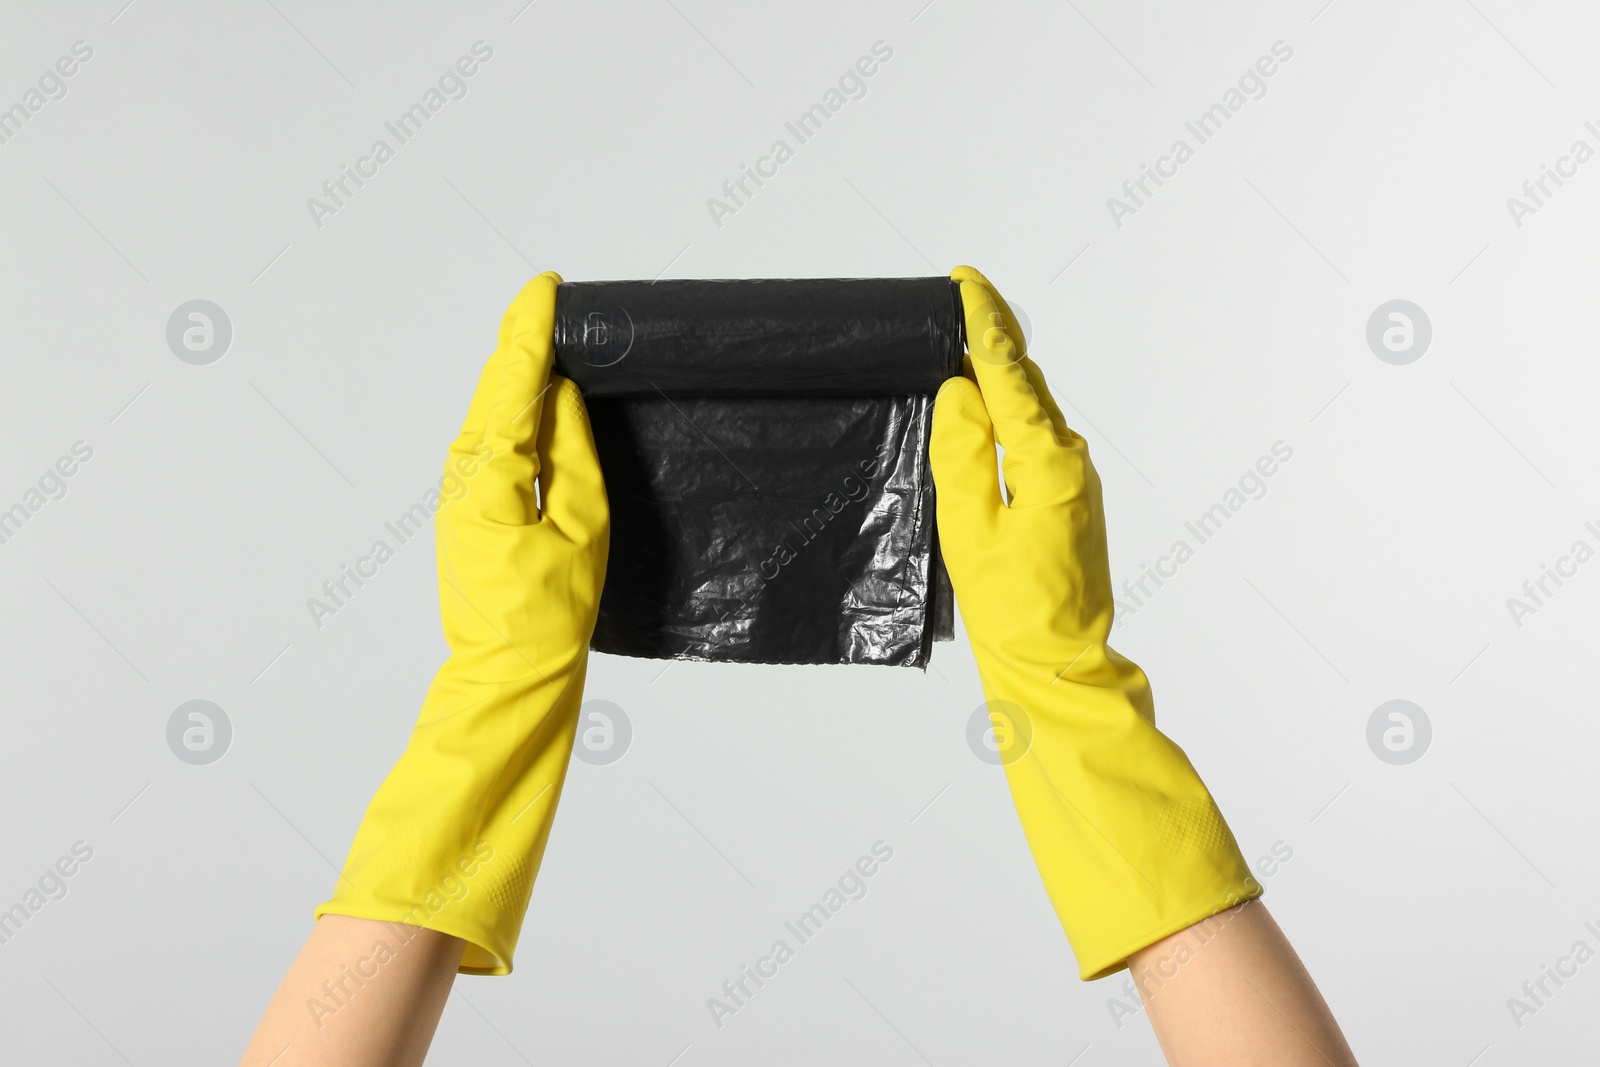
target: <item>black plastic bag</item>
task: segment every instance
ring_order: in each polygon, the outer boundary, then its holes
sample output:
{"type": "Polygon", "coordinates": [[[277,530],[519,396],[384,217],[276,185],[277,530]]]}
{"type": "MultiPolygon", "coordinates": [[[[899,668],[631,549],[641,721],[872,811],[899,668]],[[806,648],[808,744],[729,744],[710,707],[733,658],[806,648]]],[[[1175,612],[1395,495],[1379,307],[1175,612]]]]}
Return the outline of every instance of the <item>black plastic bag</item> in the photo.
{"type": "Polygon", "coordinates": [[[949,278],[564,283],[558,289],[555,332],[556,370],[580,385],[591,417],[613,516],[608,571],[592,646],[597,651],[644,657],[768,663],[863,663],[926,666],[934,640],[950,637],[952,599],[936,547],[932,479],[927,460],[934,394],[945,379],[960,374],[964,339],[959,291],[949,278]]]}

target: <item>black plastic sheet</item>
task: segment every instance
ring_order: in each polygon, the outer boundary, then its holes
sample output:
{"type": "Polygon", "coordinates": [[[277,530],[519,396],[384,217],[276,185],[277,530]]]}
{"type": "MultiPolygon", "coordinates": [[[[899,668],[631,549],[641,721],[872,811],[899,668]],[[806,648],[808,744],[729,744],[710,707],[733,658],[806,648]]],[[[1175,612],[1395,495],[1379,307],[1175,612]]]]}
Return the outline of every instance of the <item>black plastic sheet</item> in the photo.
{"type": "Polygon", "coordinates": [[[948,278],[569,282],[558,287],[555,333],[556,370],[580,385],[591,417],[613,517],[608,571],[592,648],[631,656],[765,663],[862,663],[926,666],[934,639],[948,639],[952,625],[950,589],[937,553],[928,445],[934,394],[944,380],[960,373],[963,344],[959,291],[948,278]]]}

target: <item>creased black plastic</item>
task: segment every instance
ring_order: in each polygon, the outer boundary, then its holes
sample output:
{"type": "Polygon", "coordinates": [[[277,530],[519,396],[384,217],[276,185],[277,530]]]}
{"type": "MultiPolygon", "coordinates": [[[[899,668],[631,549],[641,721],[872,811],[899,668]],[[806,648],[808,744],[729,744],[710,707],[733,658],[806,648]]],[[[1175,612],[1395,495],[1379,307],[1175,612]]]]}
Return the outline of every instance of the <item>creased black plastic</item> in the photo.
{"type": "Polygon", "coordinates": [[[612,529],[607,578],[592,648],[632,656],[765,663],[863,663],[926,666],[934,640],[949,638],[953,620],[949,586],[936,550],[932,480],[927,458],[934,394],[945,379],[960,373],[963,345],[959,293],[948,278],[564,283],[557,291],[556,369],[584,391],[611,505],[612,529]]]}

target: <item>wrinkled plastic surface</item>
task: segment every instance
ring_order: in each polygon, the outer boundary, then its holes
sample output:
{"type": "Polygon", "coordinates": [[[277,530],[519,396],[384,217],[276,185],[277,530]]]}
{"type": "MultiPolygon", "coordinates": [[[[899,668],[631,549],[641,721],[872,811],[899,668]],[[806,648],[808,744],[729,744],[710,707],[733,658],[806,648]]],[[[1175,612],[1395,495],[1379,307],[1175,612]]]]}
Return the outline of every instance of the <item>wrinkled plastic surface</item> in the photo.
{"type": "Polygon", "coordinates": [[[598,651],[635,656],[763,663],[863,663],[926,666],[934,639],[949,638],[952,602],[935,543],[933,485],[927,459],[934,391],[960,369],[963,349],[958,291],[942,278],[564,283],[557,292],[556,369],[584,391],[611,504],[611,539],[607,576],[591,647],[598,651]]]}

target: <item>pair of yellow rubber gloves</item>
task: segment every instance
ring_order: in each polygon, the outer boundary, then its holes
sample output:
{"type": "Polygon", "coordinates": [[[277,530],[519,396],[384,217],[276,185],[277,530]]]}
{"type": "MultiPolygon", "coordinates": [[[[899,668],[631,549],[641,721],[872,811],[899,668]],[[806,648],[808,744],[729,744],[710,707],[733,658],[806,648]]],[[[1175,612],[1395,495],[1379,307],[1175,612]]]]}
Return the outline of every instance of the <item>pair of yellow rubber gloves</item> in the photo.
{"type": "MultiPolygon", "coordinates": [[[[1100,484],[1083,440],[1066,425],[1003,299],[978,271],[962,266],[951,274],[960,284],[968,339],[968,376],[948,381],[937,396],[931,444],[940,543],[990,707],[1013,747],[1000,753],[1031,850],[1086,981],[1120,970],[1132,952],[1261,893],[1219,811],[1184,753],[1155,727],[1149,684],[1142,670],[1107,646],[1113,607],[1100,484]],[[996,443],[1004,450],[1004,496],[996,460],[996,443]]],[[[610,514],[589,423],[577,387],[552,373],[556,275],[546,272],[528,284],[509,308],[446,466],[468,489],[435,517],[441,608],[451,655],[432,684],[407,749],[370,804],[332,899],[316,911],[407,923],[465,939],[462,973],[507,974],[569,763],[606,562],[610,514]]]]}

